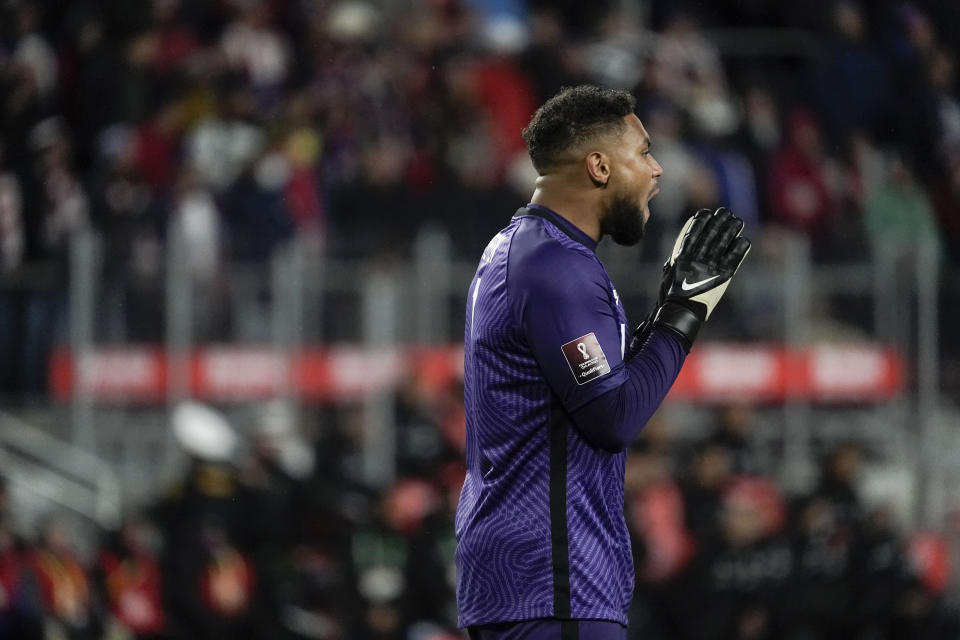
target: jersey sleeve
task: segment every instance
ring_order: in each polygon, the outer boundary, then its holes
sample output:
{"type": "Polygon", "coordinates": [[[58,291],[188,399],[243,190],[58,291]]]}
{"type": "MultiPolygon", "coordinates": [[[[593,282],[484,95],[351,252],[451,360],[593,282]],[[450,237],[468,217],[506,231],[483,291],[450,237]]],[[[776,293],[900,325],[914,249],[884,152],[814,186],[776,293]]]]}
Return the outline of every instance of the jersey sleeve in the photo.
{"type": "Polygon", "coordinates": [[[677,336],[668,330],[655,328],[641,347],[627,357],[625,366],[626,384],[593,399],[571,413],[571,417],[578,428],[589,441],[610,452],[624,451],[637,436],[660,405],[674,382],[685,360],[686,353],[677,336]]]}
{"type": "Polygon", "coordinates": [[[511,263],[510,281],[512,298],[517,302],[517,310],[526,337],[536,359],[550,387],[567,411],[573,411],[600,395],[623,384],[625,376],[621,350],[622,343],[617,312],[601,265],[593,255],[567,248],[554,242],[545,243],[511,263]]]}

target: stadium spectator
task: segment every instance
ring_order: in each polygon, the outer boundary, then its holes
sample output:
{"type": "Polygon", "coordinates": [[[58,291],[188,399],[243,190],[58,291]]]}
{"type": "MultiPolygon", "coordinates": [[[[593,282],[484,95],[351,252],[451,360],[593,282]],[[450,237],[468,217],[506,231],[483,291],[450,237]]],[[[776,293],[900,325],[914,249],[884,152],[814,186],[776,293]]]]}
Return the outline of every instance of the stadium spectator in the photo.
{"type": "MultiPolygon", "coordinates": [[[[37,582],[29,564],[29,557],[23,548],[13,528],[12,517],[7,508],[0,508],[0,637],[4,638],[28,640],[40,640],[42,636],[42,606],[37,582]]],[[[0,492],[5,491],[0,485],[0,492]]]]}
{"type": "Polygon", "coordinates": [[[834,192],[829,173],[829,159],[824,150],[820,127],[813,114],[804,110],[797,110],[790,115],[786,144],[780,148],[772,159],[769,182],[773,210],[779,223],[804,234],[815,235],[829,225],[835,212],[834,192]]]}
{"type": "Polygon", "coordinates": [[[716,419],[715,429],[708,439],[710,443],[716,444],[726,449],[731,461],[731,469],[734,474],[757,474],[765,471],[759,467],[760,457],[759,452],[754,451],[756,414],[755,407],[748,403],[742,402],[735,402],[718,407],[715,413],[716,419]]]}
{"type": "Polygon", "coordinates": [[[838,528],[855,528],[863,518],[863,506],[857,490],[857,482],[862,469],[863,459],[863,448],[857,442],[841,442],[830,449],[825,456],[821,465],[819,483],[815,489],[808,497],[808,501],[824,499],[834,512],[830,517],[838,528]]]}
{"type": "Polygon", "coordinates": [[[849,584],[855,607],[851,614],[856,622],[856,633],[865,636],[883,637],[893,625],[897,604],[907,579],[907,558],[904,540],[891,508],[885,505],[879,505],[868,510],[860,528],[860,535],[852,550],[849,584]]]}
{"type": "Polygon", "coordinates": [[[204,638],[210,640],[229,640],[241,634],[257,637],[261,630],[256,626],[255,609],[257,605],[257,577],[252,561],[230,533],[228,524],[212,513],[201,514],[192,538],[182,541],[184,545],[173,553],[175,565],[165,563],[164,573],[172,634],[175,639],[204,638]]]}
{"type": "Polygon", "coordinates": [[[904,3],[897,8],[895,28],[889,37],[888,48],[896,91],[893,96],[892,143],[905,146],[916,161],[915,168],[923,183],[935,177],[940,169],[940,157],[933,151],[937,148],[940,135],[936,93],[931,81],[929,65],[938,43],[938,33],[929,14],[917,3],[904,3]]]}
{"type": "Polygon", "coordinates": [[[263,264],[267,263],[275,251],[292,237],[295,231],[294,222],[287,202],[286,191],[291,176],[291,167],[287,158],[278,151],[268,151],[255,160],[254,164],[240,174],[227,189],[222,198],[224,244],[229,247],[229,256],[236,261],[263,264]]]}
{"type": "Polygon", "coordinates": [[[250,493],[241,482],[238,470],[233,462],[239,442],[237,434],[223,416],[209,407],[195,403],[183,403],[176,407],[171,420],[174,437],[190,459],[179,486],[150,509],[165,540],[160,566],[163,577],[164,598],[171,636],[178,639],[202,638],[225,640],[236,636],[239,629],[255,630],[254,619],[257,577],[248,550],[254,527],[260,525],[248,517],[251,508],[250,493]]]}
{"type": "Polygon", "coordinates": [[[22,329],[22,301],[25,294],[12,285],[22,265],[25,249],[24,218],[21,186],[18,176],[4,164],[2,140],[0,140],[0,277],[8,284],[0,289],[0,361],[7,363],[0,372],[0,393],[12,394],[20,390],[21,375],[20,333],[22,329]]]}
{"type": "Polygon", "coordinates": [[[127,634],[137,640],[160,640],[165,637],[166,620],[164,604],[162,600],[162,578],[158,562],[150,541],[151,531],[150,524],[139,515],[132,514],[125,518],[117,530],[107,534],[99,554],[95,574],[100,597],[109,615],[106,626],[108,634],[119,635],[127,634]]]}
{"type": "Polygon", "coordinates": [[[871,195],[865,204],[864,224],[874,257],[915,255],[925,244],[929,246],[935,257],[939,259],[944,252],[941,232],[936,220],[929,195],[920,185],[907,159],[901,156],[894,156],[888,161],[887,178],[871,195]]]}
{"type": "Polygon", "coordinates": [[[727,483],[733,475],[733,460],[730,449],[722,443],[706,441],[696,445],[690,459],[687,473],[680,477],[680,485],[683,498],[686,526],[693,534],[699,545],[711,546],[719,539],[720,515],[723,493],[727,483]]]}
{"type": "Polygon", "coordinates": [[[252,2],[234,3],[233,6],[239,15],[227,25],[221,38],[220,44],[228,69],[243,76],[254,89],[261,105],[267,106],[281,98],[281,90],[288,76],[291,57],[289,44],[284,36],[274,25],[270,3],[257,0],[252,2]]]}
{"type": "Polygon", "coordinates": [[[565,86],[580,84],[586,80],[578,66],[578,60],[564,44],[567,37],[562,17],[556,6],[531,7],[530,24],[530,42],[520,55],[520,63],[526,75],[532,83],[537,104],[541,103],[565,86]]]}
{"type": "Polygon", "coordinates": [[[818,111],[822,116],[826,134],[832,139],[841,139],[848,131],[860,129],[873,133],[877,131],[886,117],[885,109],[889,101],[888,71],[878,52],[870,41],[867,26],[868,17],[858,3],[850,1],[837,2],[833,10],[833,24],[835,32],[822,53],[816,69],[814,82],[818,111]]]}
{"type": "Polygon", "coordinates": [[[326,194],[323,189],[320,163],[322,155],[323,140],[315,122],[315,115],[310,112],[312,107],[305,96],[294,96],[287,107],[290,118],[290,131],[283,142],[283,151],[290,168],[290,174],[284,188],[285,201],[297,234],[315,247],[324,247],[328,237],[326,194]]]}
{"type": "MultiPolygon", "coordinates": [[[[356,527],[352,534],[351,550],[360,598],[361,614],[359,629],[363,635],[391,640],[400,640],[405,636],[406,610],[406,597],[415,598],[406,580],[410,577],[416,579],[420,577],[417,571],[407,572],[410,560],[412,537],[422,531],[426,519],[434,510],[439,498],[434,487],[424,481],[400,478],[384,493],[371,520],[356,527]]],[[[433,579],[446,580],[442,574],[433,579]]]]}
{"type": "Polygon", "coordinates": [[[956,264],[960,255],[960,180],[960,103],[957,98],[956,67],[956,55],[943,47],[934,52],[930,65],[931,80],[937,96],[940,128],[939,151],[943,159],[942,169],[930,189],[930,196],[942,230],[949,258],[956,264]]]}
{"type": "Polygon", "coordinates": [[[142,51],[142,63],[152,71],[151,84],[163,103],[163,97],[169,96],[179,80],[179,74],[185,71],[201,50],[201,45],[190,23],[184,19],[184,9],[182,0],[152,0],[150,8],[149,25],[138,37],[142,51]]]}
{"type": "Polygon", "coordinates": [[[794,567],[793,584],[788,600],[792,626],[805,636],[817,638],[848,637],[854,634],[855,610],[851,573],[852,556],[857,543],[854,523],[844,522],[839,512],[826,497],[816,496],[806,501],[797,517],[793,541],[794,567]]]}
{"type": "Polygon", "coordinates": [[[51,516],[40,525],[36,545],[30,555],[30,565],[37,582],[42,604],[45,636],[58,635],[69,640],[97,640],[102,630],[101,613],[92,580],[87,568],[80,560],[72,542],[74,536],[67,521],[61,517],[51,516]]]}
{"type": "Polygon", "coordinates": [[[950,159],[950,163],[945,177],[940,183],[936,185],[931,195],[933,204],[938,216],[938,221],[944,233],[947,256],[954,265],[960,263],[960,219],[960,154],[950,159]]]}
{"type": "Polygon", "coordinates": [[[179,246],[179,264],[185,268],[192,286],[195,303],[193,322],[193,334],[200,340],[211,340],[226,335],[230,319],[230,312],[224,275],[227,234],[222,216],[213,194],[203,183],[191,168],[183,168],[179,176],[168,227],[167,247],[176,242],[179,246]]]}
{"type": "Polygon", "coordinates": [[[21,265],[24,252],[24,240],[22,196],[19,178],[4,163],[2,140],[0,140],[0,273],[7,274],[15,270],[21,265]]]}
{"type": "Polygon", "coordinates": [[[250,559],[258,577],[256,591],[260,605],[256,612],[258,629],[264,638],[277,636],[283,628],[284,598],[286,587],[295,579],[292,563],[292,547],[302,541],[302,515],[307,504],[305,481],[313,471],[314,459],[307,442],[300,434],[296,412],[289,403],[275,398],[258,409],[249,445],[250,454],[241,466],[241,474],[248,493],[249,539],[250,559]]]}
{"type": "Polygon", "coordinates": [[[683,637],[693,640],[754,640],[779,637],[783,627],[783,614],[781,607],[788,599],[792,561],[789,545],[778,533],[778,524],[771,514],[776,512],[779,498],[767,479],[754,477],[742,477],[725,488],[721,503],[718,538],[712,543],[704,543],[687,578],[683,602],[687,614],[682,617],[683,637]]]}
{"type": "Polygon", "coordinates": [[[164,194],[172,189],[175,181],[183,121],[181,104],[176,101],[162,102],[152,109],[150,117],[140,124],[136,130],[135,165],[138,172],[158,194],[164,194]]]}
{"type": "Polygon", "coordinates": [[[894,618],[890,627],[890,636],[896,640],[918,639],[923,640],[944,640],[957,637],[960,632],[960,617],[955,608],[949,606],[944,596],[944,590],[947,584],[949,553],[946,542],[942,536],[921,531],[910,535],[906,541],[907,576],[904,587],[894,605],[894,618]]]}
{"type": "Polygon", "coordinates": [[[46,118],[30,130],[31,160],[23,177],[24,265],[33,271],[32,282],[28,285],[20,313],[20,390],[28,394],[43,394],[46,389],[46,367],[66,300],[66,274],[70,241],[75,234],[89,228],[90,203],[86,188],[73,164],[70,134],[62,117],[46,118]]]}
{"type": "Polygon", "coordinates": [[[676,479],[670,472],[669,450],[642,441],[633,447],[628,455],[625,472],[625,512],[633,550],[635,575],[635,592],[629,615],[630,623],[628,633],[629,638],[668,638],[680,627],[677,592],[681,585],[679,579],[695,556],[698,541],[688,529],[687,508],[676,479]]]}
{"type": "Polygon", "coordinates": [[[669,20],[660,34],[651,58],[651,74],[650,83],[652,90],[669,98],[686,111],[695,130],[702,135],[709,138],[723,137],[734,133],[740,123],[741,114],[729,94],[725,72],[718,50],[704,35],[695,14],[678,9],[669,20]]]}
{"type": "Polygon", "coordinates": [[[444,449],[443,438],[436,410],[424,397],[426,393],[424,386],[416,377],[412,377],[403,383],[398,393],[395,408],[397,470],[399,474],[426,477],[431,474],[444,449]]]}
{"type": "Polygon", "coordinates": [[[58,66],[55,50],[41,30],[41,7],[31,2],[25,2],[16,7],[16,21],[18,37],[11,56],[11,62],[14,68],[14,72],[20,74],[26,84],[35,88],[38,99],[43,105],[50,105],[54,102],[59,85],[58,66]]]}
{"type": "Polygon", "coordinates": [[[103,248],[105,267],[104,296],[123,310],[116,329],[112,323],[102,327],[102,339],[125,339],[135,341],[157,341],[162,339],[163,319],[157,311],[162,305],[160,290],[164,266],[162,245],[166,222],[164,212],[167,200],[162,192],[156,191],[137,168],[138,143],[136,134],[129,126],[117,125],[103,130],[99,139],[98,174],[94,182],[91,211],[94,224],[104,232],[105,244],[103,248]]]}
{"type": "Polygon", "coordinates": [[[201,184],[217,192],[223,191],[247,169],[265,146],[264,132],[257,122],[257,114],[254,94],[242,85],[235,85],[224,90],[218,105],[219,109],[202,120],[187,136],[185,143],[186,163],[195,170],[201,184]]]}
{"type": "Polygon", "coordinates": [[[457,634],[456,583],[454,520],[455,511],[465,472],[462,462],[456,460],[439,467],[433,475],[432,479],[439,493],[438,497],[429,513],[424,517],[422,527],[410,536],[409,551],[405,572],[407,591],[405,606],[406,626],[413,634],[415,629],[436,634],[457,634]]]}

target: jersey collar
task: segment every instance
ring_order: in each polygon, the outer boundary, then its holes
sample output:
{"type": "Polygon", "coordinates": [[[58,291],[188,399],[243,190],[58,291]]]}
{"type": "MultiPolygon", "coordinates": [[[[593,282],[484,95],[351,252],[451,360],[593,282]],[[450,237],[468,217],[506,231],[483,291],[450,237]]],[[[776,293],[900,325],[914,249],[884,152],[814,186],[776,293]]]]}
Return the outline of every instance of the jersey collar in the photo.
{"type": "Polygon", "coordinates": [[[528,203],[525,207],[518,210],[514,217],[529,215],[537,216],[546,219],[560,229],[566,235],[573,240],[587,247],[590,251],[595,252],[598,243],[585,233],[578,227],[558,213],[547,207],[539,204],[532,203],[528,203]]]}

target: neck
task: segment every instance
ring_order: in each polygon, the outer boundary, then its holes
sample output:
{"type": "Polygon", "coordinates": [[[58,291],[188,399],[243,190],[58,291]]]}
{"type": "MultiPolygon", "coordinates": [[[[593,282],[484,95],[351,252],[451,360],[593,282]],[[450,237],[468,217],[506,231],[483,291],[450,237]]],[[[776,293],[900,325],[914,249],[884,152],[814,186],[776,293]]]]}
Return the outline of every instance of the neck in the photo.
{"type": "Polygon", "coordinates": [[[559,214],[572,223],[595,241],[600,241],[600,204],[595,192],[586,192],[582,189],[572,188],[563,183],[563,177],[547,175],[538,177],[536,187],[530,202],[549,208],[559,214]]]}

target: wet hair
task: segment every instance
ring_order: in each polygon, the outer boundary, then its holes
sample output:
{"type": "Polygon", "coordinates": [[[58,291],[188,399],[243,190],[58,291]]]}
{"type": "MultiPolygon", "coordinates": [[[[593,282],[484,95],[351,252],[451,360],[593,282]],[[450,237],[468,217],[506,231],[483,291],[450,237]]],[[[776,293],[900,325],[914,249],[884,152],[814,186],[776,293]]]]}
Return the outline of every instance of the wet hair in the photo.
{"type": "Polygon", "coordinates": [[[540,174],[559,161],[562,154],[586,142],[608,134],[621,132],[624,126],[623,117],[634,112],[636,100],[629,92],[621,89],[611,89],[588,85],[565,88],[545,102],[536,112],[522,134],[534,166],[540,174]]]}

